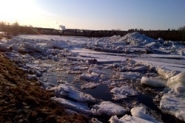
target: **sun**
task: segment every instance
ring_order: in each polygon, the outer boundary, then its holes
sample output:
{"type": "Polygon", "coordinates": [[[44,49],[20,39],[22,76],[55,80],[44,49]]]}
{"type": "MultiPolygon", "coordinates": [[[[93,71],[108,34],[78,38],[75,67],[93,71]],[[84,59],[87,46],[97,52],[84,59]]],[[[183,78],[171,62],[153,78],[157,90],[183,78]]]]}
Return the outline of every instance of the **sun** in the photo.
{"type": "Polygon", "coordinates": [[[24,20],[28,18],[33,15],[34,15],[39,11],[39,7],[36,5],[35,0],[0,0],[0,21],[14,22],[17,21],[24,20]]]}

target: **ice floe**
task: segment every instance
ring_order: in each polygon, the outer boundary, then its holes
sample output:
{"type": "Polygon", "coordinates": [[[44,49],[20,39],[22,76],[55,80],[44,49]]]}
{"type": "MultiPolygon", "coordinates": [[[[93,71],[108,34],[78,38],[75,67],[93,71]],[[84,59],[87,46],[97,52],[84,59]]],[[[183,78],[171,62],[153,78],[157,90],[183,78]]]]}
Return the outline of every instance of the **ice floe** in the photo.
{"type": "Polygon", "coordinates": [[[174,85],[179,83],[183,85],[184,87],[185,85],[185,72],[182,72],[168,79],[167,83],[167,87],[168,86],[173,88],[174,85]]]}
{"type": "Polygon", "coordinates": [[[172,91],[168,92],[169,93],[163,95],[161,100],[160,103],[160,109],[164,112],[172,115],[176,117],[181,120],[185,121],[185,95],[181,96],[179,96],[173,93],[175,92],[172,91]]]}
{"type": "Polygon", "coordinates": [[[143,106],[139,106],[135,107],[131,109],[131,113],[133,117],[137,117],[142,119],[147,120],[154,123],[158,123],[158,122],[155,118],[148,114],[147,113],[146,108],[143,106]]]}
{"type": "Polygon", "coordinates": [[[78,102],[74,102],[66,99],[54,97],[52,97],[51,100],[53,100],[59,103],[60,104],[61,104],[67,108],[77,111],[85,113],[91,114],[91,110],[90,109],[87,105],[88,104],[78,102]]]}
{"type": "Polygon", "coordinates": [[[94,105],[91,110],[94,115],[106,115],[110,116],[115,115],[122,115],[126,113],[126,109],[121,106],[116,104],[109,101],[104,101],[99,104],[94,105]]]}
{"type": "Polygon", "coordinates": [[[173,71],[165,68],[160,68],[160,67],[156,69],[158,74],[166,79],[168,79],[178,74],[179,73],[181,72],[177,71],[173,71]]]}
{"type": "Polygon", "coordinates": [[[138,94],[137,91],[135,91],[132,87],[126,86],[122,85],[124,86],[119,87],[115,87],[110,91],[113,95],[113,99],[116,100],[118,100],[126,98],[130,96],[136,96],[138,94]]]}
{"type": "Polygon", "coordinates": [[[144,77],[144,75],[141,79],[141,84],[142,84],[154,87],[165,87],[166,85],[166,80],[163,79],[158,77],[159,78],[155,77],[151,77],[153,78],[144,77]]]}
{"type": "Polygon", "coordinates": [[[110,123],[154,123],[154,122],[146,120],[141,118],[128,115],[125,115],[119,119],[117,116],[112,116],[109,120],[110,123]]]}
{"type": "Polygon", "coordinates": [[[131,111],[132,116],[128,115],[125,115],[119,119],[116,115],[111,117],[109,120],[110,123],[159,123],[159,121],[158,121],[153,117],[150,115],[146,113],[146,111],[145,107],[141,106],[139,106],[132,108],[131,111]]]}
{"type": "Polygon", "coordinates": [[[86,83],[82,85],[81,84],[81,89],[83,89],[94,88],[100,85],[100,83],[89,82],[87,83],[86,83]]]}
{"type": "Polygon", "coordinates": [[[167,85],[171,90],[166,93],[162,96],[162,98],[160,102],[160,109],[165,112],[175,116],[176,117],[181,120],[185,121],[185,73],[183,72],[180,73],[168,79],[167,84],[167,85]]]}
{"type": "Polygon", "coordinates": [[[54,87],[50,89],[49,90],[53,91],[51,90],[55,91],[55,95],[59,97],[68,97],[73,99],[77,101],[84,102],[96,102],[97,100],[90,95],[88,94],[86,94],[78,90],[74,87],[68,84],[61,84],[58,86],[54,87]]]}

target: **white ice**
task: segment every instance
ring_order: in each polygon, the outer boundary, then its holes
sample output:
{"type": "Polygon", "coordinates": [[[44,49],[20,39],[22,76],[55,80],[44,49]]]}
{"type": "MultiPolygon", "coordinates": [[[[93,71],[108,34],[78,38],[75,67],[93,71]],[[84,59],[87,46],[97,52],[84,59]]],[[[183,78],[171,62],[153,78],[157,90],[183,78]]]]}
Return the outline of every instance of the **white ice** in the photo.
{"type": "Polygon", "coordinates": [[[158,123],[158,122],[155,118],[148,114],[147,113],[146,108],[143,106],[137,106],[131,109],[131,113],[133,117],[137,117],[142,119],[147,120],[154,123],[158,123]]]}
{"type": "Polygon", "coordinates": [[[171,91],[169,92],[168,93],[163,95],[161,100],[160,103],[160,109],[164,112],[172,115],[184,121],[185,121],[185,94],[182,96],[183,95],[179,96],[173,93],[175,92],[171,91]]]}
{"type": "Polygon", "coordinates": [[[154,123],[152,122],[141,118],[128,115],[125,115],[119,119],[116,115],[114,116],[112,116],[109,120],[110,123],[154,123]]]}
{"type": "Polygon", "coordinates": [[[84,102],[96,102],[96,99],[90,95],[88,94],[86,94],[80,91],[74,87],[68,84],[61,84],[58,86],[54,87],[48,90],[55,91],[55,95],[60,97],[64,96],[65,97],[69,97],[77,101],[84,102]]]}
{"type": "Polygon", "coordinates": [[[144,75],[141,79],[141,84],[142,84],[154,87],[165,87],[166,85],[166,80],[162,79],[163,78],[151,77],[152,78],[144,77],[144,75]]]}
{"type": "Polygon", "coordinates": [[[116,104],[109,101],[104,101],[99,104],[94,105],[91,110],[94,115],[106,115],[110,116],[115,115],[122,115],[126,113],[126,109],[121,106],[116,104]]]}
{"type": "Polygon", "coordinates": [[[165,112],[170,114],[173,115],[179,119],[183,120],[184,122],[185,120],[185,72],[182,72],[168,79],[167,84],[167,85],[171,90],[163,95],[161,100],[160,103],[160,109],[165,112]]]}
{"type": "Polygon", "coordinates": [[[94,88],[100,85],[100,83],[90,82],[88,82],[86,83],[82,85],[81,84],[81,89],[85,89],[94,88]]]}
{"type": "Polygon", "coordinates": [[[75,102],[65,99],[61,98],[53,97],[51,99],[66,107],[67,108],[77,111],[85,113],[91,114],[91,110],[90,109],[85,103],[75,102]]]}
{"type": "Polygon", "coordinates": [[[118,100],[126,98],[129,96],[136,96],[138,94],[137,91],[136,91],[131,87],[123,85],[124,86],[119,87],[115,87],[109,92],[113,94],[113,98],[114,100],[118,100]]]}

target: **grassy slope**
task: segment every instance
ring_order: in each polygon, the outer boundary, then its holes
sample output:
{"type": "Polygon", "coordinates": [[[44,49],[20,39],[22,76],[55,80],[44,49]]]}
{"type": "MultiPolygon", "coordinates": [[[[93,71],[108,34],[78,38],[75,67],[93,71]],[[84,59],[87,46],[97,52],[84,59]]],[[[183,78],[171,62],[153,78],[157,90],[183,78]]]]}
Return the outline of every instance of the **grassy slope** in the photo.
{"type": "Polygon", "coordinates": [[[39,84],[35,81],[31,81],[27,80],[26,75],[23,71],[19,69],[10,61],[0,54],[0,121],[1,123],[6,122],[13,122],[17,123],[21,122],[25,123],[27,122],[31,123],[31,122],[35,123],[35,122],[39,123],[43,122],[44,123],[53,123],[57,122],[62,123],[84,123],[88,121],[84,116],[80,115],[67,115],[65,112],[63,107],[54,102],[50,100],[50,98],[53,94],[51,92],[47,92],[46,90],[41,89],[39,84]]]}

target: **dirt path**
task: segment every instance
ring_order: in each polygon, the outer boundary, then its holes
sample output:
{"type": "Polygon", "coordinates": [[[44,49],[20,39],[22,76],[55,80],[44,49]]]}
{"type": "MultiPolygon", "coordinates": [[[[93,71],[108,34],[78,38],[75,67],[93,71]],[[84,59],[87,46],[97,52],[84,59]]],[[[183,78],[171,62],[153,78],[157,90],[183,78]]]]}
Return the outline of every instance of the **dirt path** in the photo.
{"type": "Polygon", "coordinates": [[[12,123],[10,122],[17,123],[70,123],[83,123],[88,122],[87,118],[81,115],[69,115],[65,113],[65,109],[61,106],[54,102],[50,100],[50,97],[54,94],[45,90],[41,89],[39,83],[36,81],[31,81],[27,79],[26,75],[23,71],[19,69],[10,61],[6,58],[0,53],[0,122],[3,123],[12,123]]]}

